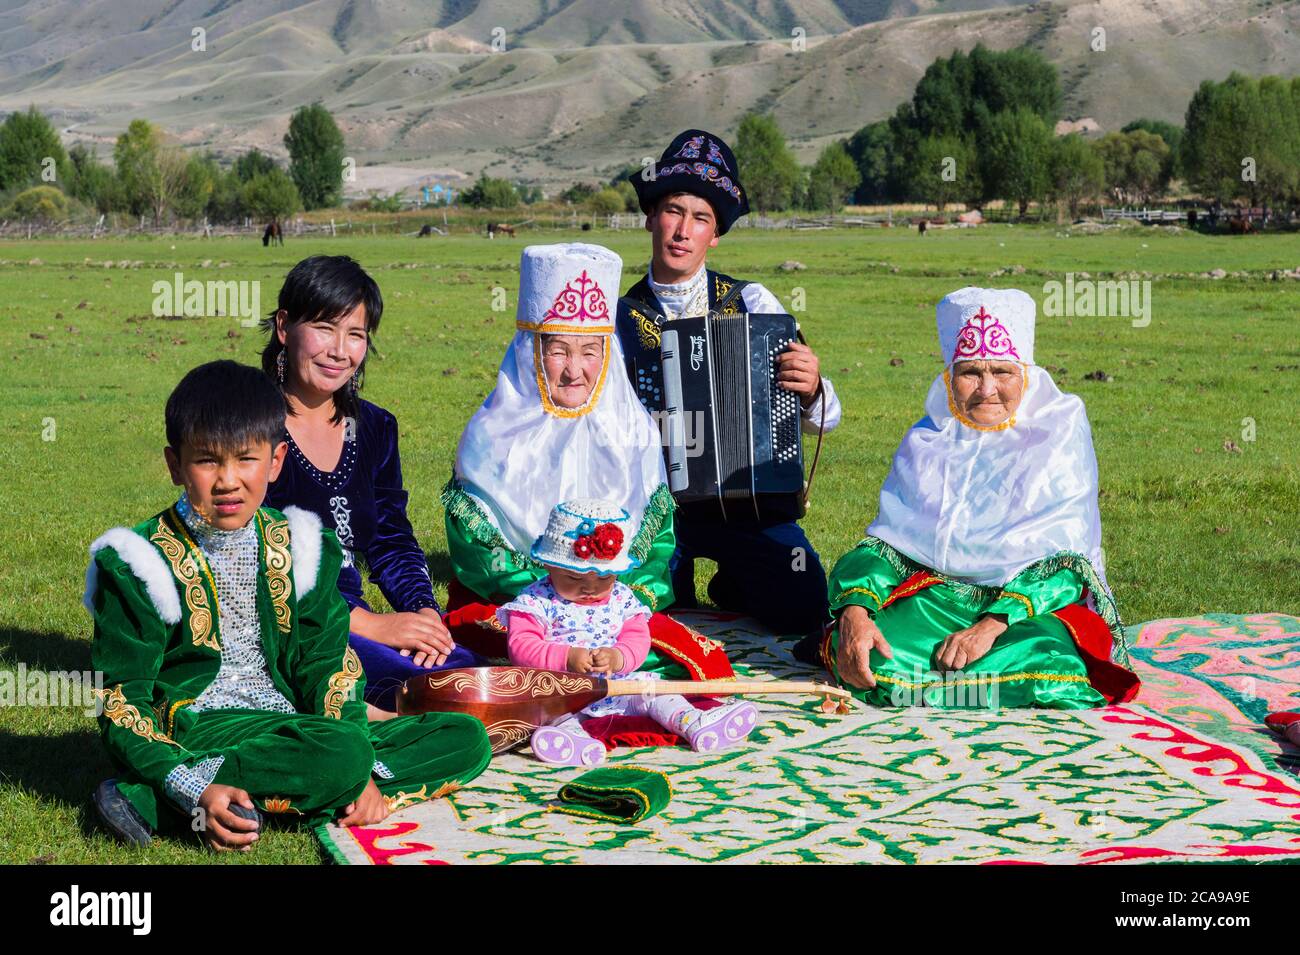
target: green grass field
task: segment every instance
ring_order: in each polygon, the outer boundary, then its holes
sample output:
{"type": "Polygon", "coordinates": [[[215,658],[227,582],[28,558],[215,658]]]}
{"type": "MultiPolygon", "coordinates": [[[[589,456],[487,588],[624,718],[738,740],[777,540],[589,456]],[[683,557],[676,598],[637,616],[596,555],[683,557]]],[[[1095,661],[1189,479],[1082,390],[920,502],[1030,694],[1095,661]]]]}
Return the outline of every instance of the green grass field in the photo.
{"type": "MultiPolygon", "coordinates": [[[[1092,236],[1068,235],[1056,228],[992,226],[920,236],[904,230],[783,234],[732,233],[710,257],[713,268],[767,284],[784,302],[804,289],[803,328],[845,404],[843,425],[827,438],[806,528],[828,567],[862,535],[901,433],[919,417],[925,390],[939,369],[933,306],[943,294],[967,284],[1022,287],[1042,302],[1043,284],[1066,273],[1248,271],[1246,279],[1155,278],[1150,325],[1136,329],[1128,318],[1039,319],[1036,358],[1088,404],[1101,471],[1102,510],[1109,577],[1127,622],[1206,612],[1300,611],[1300,429],[1295,425],[1300,384],[1300,281],[1269,281],[1269,271],[1300,267],[1300,234],[1230,238],[1138,229],[1092,236]],[[777,266],[791,257],[808,266],[785,273],[777,266]],[[989,276],[1020,265],[1024,273],[989,276]],[[1084,380],[1098,370],[1111,381],[1084,380]]],[[[181,271],[186,279],[260,280],[262,312],[272,309],[282,276],[296,260],[316,252],[351,253],[378,278],[387,304],[365,394],[399,416],[411,517],[444,596],[447,569],[439,498],[462,426],[489,390],[513,325],[518,253],[525,243],[581,238],[609,245],[625,258],[624,286],[637,276],[649,253],[646,233],[544,233],[491,242],[481,237],[305,239],[267,250],[254,239],[141,239],[0,244],[0,333],[11,401],[0,440],[0,669],[87,670],[90,622],[80,603],[88,543],[105,529],[153,515],[174,496],[162,459],[162,407],[171,387],[191,366],[223,356],[256,363],[263,335],[231,318],[158,319],[152,316],[153,283],[181,271]],[[507,310],[492,310],[495,287],[506,289],[507,310]]],[[[0,707],[0,862],[206,862],[214,858],[187,840],[159,840],[146,852],[126,852],[95,827],[88,794],[109,769],[90,718],[73,708],[0,707]]],[[[271,831],[251,855],[222,855],[221,862],[317,862],[320,857],[307,832],[271,831]]]]}

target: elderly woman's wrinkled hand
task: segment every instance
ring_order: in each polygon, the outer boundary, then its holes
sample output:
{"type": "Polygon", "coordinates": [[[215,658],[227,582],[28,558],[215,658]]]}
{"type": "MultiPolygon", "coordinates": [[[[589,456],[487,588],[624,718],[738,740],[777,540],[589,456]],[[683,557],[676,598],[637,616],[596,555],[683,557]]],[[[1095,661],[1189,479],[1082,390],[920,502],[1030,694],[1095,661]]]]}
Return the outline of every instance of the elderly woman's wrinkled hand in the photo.
{"type": "Polygon", "coordinates": [[[893,658],[892,650],[883,635],[866,610],[862,606],[850,605],[844,609],[839,620],[839,637],[836,664],[841,681],[858,688],[873,688],[877,683],[870,667],[870,653],[874,648],[887,658],[893,658]]]}
{"type": "Polygon", "coordinates": [[[991,615],[982,618],[972,626],[951,634],[942,642],[935,652],[936,668],[943,671],[961,670],[985,656],[991,649],[996,639],[1008,628],[1005,619],[999,615],[991,615]]]}

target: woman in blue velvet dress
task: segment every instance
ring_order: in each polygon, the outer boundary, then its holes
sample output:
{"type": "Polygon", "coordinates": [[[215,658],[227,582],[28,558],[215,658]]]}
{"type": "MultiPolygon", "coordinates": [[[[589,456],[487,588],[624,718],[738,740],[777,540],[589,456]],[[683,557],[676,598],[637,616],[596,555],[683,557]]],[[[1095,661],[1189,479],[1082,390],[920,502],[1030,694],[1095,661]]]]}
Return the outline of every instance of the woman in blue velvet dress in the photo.
{"type": "Polygon", "coordinates": [[[403,489],[396,419],[389,412],[358,397],[371,335],[378,327],[384,304],[375,281],[348,256],[312,256],[291,269],[280,292],[277,311],[266,321],[271,334],[262,357],[263,369],[280,384],[290,412],[285,424],[288,454],[278,479],[269,487],[267,504],[280,510],[291,504],[313,511],[336,532],[345,554],[337,585],[351,609],[351,644],[366,671],[366,701],[382,711],[394,711],[396,690],[409,678],[432,669],[475,665],[480,661],[470,650],[456,646],[441,619],[424,556],[406,514],[407,492],[403,489]],[[390,613],[374,613],[362,594],[362,566],[394,610],[390,613]]]}

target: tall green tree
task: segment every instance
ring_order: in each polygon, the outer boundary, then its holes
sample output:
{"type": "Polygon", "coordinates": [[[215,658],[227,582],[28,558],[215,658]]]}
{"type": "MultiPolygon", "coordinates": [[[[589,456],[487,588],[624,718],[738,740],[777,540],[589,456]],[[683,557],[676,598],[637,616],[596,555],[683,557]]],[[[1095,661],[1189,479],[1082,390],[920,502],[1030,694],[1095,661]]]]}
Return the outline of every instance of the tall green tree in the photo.
{"type": "Polygon", "coordinates": [[[843,142],[834,142],[824,148],[810,171],[806,203],[809,209],[828,210],[832,213],[838,212],[852,195],[860,181],[860,175],[843,142]]]}
{"type": "Polygon", "coordinates": [[[893,178],[895,159],[895,148],[888,121],[883,120],[863,126],[847,141],[846,148],[856,165],[859,173],[859,185],[855,191],[854,201],[859,204],[870,204],[886,201],[899,192],[893,178]]]}
{"type": "Polygon", "coordinates": [[[1300,82],[1274,77],[1255,79],[1235,72],[1222,82],[1204,81],[1196,91],[1187,108],[1181,158],[1188,184],[1201,193],[1226,202],[1242,198],[1254,206],[1266,201],[1295,200],[1300,197],[1300,82]]]}
{"type": "Polygon", "coordinates": [[[286,173],[278,168],[274,168],[269,171],[256,175],[243,186],[243,205],[250,215],[263,220],[284,218],[302,209],[301,198],[295,183],[286,173]]]}
{"type": "Polygon", "coordinates": [[[344,147],[343,136],[329,111],[320,102],[297,109],[291,117],[288,130],[283,141],[290,154],[289,174],[297,188],[306,209],[313,209],[337,205],[342,196],[344,147]]]}
{"type": "Polygon", "coordinates": [[[736,153],[743,165],[739,173],[749,193],[750,206],[757,212],[766,212],[790,208],[794,203],[801,184],[801,170],[786,143],[785,138],[774,118],[765,114],[750,113],[743,117],[738,128],[736,153]]]}
{"type": "Polygon", "coordinates": [[[1120,131],[1124,133],[1140,130],[1157,135],[1169,146],[1168,179],[1181,178],[1184,174],[1181,164],[1180,153],[1184,132],[1182,127],[1165,121],[1141,118],[1124,125],[1120,131]]]}
{"type": "MultiPolygon", "coordinates": [[[[487,208],[508,209],[516,207],[519,202],[518,193],[513,184],[507,180],[492,178],[481,172],[478,180],[461,194],[460,199],[462,204],[475,208],[487,208]]],[[[595,194],[595,189],[584,194],[583,202],[595,194]]]]}
{"type": "Polygon", "coordinates": [[[132,120],[125,132],[119,136],[114,148],[114,163],[127,202],[132,213],[150,215],[155,224],[160,224],[175,208],[185,188],[188,161],[178,148],[165,143],[160,129],[146,120],[132,120]]]}
{"type": "Polygon", "coordinates": [[[1167,190],[1172,169],[1169,147],[1159,135],[1139,128],[1126,133],[1118,132],[1109,133],[1094,142],[1092,147],[1104,163],[1104,176],[1107,190],[1114,200],[1123,204],[1148,203],[1167,190]]]}
{"type": "Polygon", "coordinates": [[[1093,199],[1100,194],[1105,185],[1105,167],[1100,155],[1077,133],[1055,139],[1052,145],[1049,168],[1051,194],[1058,201],[1066,204],[1071,219],[1077,218],[1083,202],[1093,199]]]}
{"type": "Polygon", "coordinates": [[[985,197],[1013,201],[1017,204],[1019,216],[1024,217],[1031,202],[1043,200],[1049,190],[1049,173],[1052,144],[1052,132],[1041,117],[1030,109],[1022,108],[997,113],[990,117],[983,138],[976,144],[982,162],[985,197]]]}
{"type": "Polygon", "coordinates": [[[95,152],[84,144],[78,143],[72,146],[68,153],[71,170],[70,183],[70,195],[100,213],[105,214],[126,209],[125,197],[117,176],[110,167],[98,161],[95,152]]]}
{"type": "Polygon", "coordinates": [[[951,203],[979,201],[982,191],[976,153],[970,142],[959,135],[930,135],[920,141],[911,162],[907,182],[907,198],[935,205],[940,212],[951,203]]]}
{"type": "Polygon", "coordinates": [[[233,170],[238,179],[242,182],[251,181],[255,176],[269,172],[279,167],[276,161],[270,156],[255,148],[240,155],[233,164],[233,170]]]}
{"type": "Polygon", "coordinates": [[[175,202],[175,210],[182,217],[196,219],[205,216],[217,181],[222,171],[214,156],[209,152],[192,155],[186,161],[183,180],[175,202]]]}
{"type": "Polygon", "coordinates": [[[48,119],[32,105],[25,111],[12,112],[0,126],[0,189],[7,190],[34,185],[55,185],[67,191],[71,170],[66,152],[55,129],[48,119]]]}

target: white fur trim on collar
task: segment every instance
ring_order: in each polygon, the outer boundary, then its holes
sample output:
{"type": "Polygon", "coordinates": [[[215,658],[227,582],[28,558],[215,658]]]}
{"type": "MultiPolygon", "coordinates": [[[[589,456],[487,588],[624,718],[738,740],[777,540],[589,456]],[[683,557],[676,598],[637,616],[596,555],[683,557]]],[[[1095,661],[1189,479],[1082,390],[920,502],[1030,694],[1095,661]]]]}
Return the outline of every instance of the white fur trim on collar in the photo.
{"type": "Polygon", "coordinates": [[[296,599],[302,599],[314,589],[320,569],[321,555],[322,523],[318,515],[311,511],[294,506],[288,506],[283,510],[289,526],[292,569],[296,599]]]}
{"type": "Polygon", "coordinates": [[[155,609],[166,624],[175,625],[181,621],[180,597],[173,576],[161,555],[142,535],[125,527],[116,527],[105,532],[90,545],[89,552],[91,559],[87,569],[83,605],[93,614],[93,597],[97,588],[98,570],[94,558],[98,551],[110,546],[143,584],[155,609]]]}

